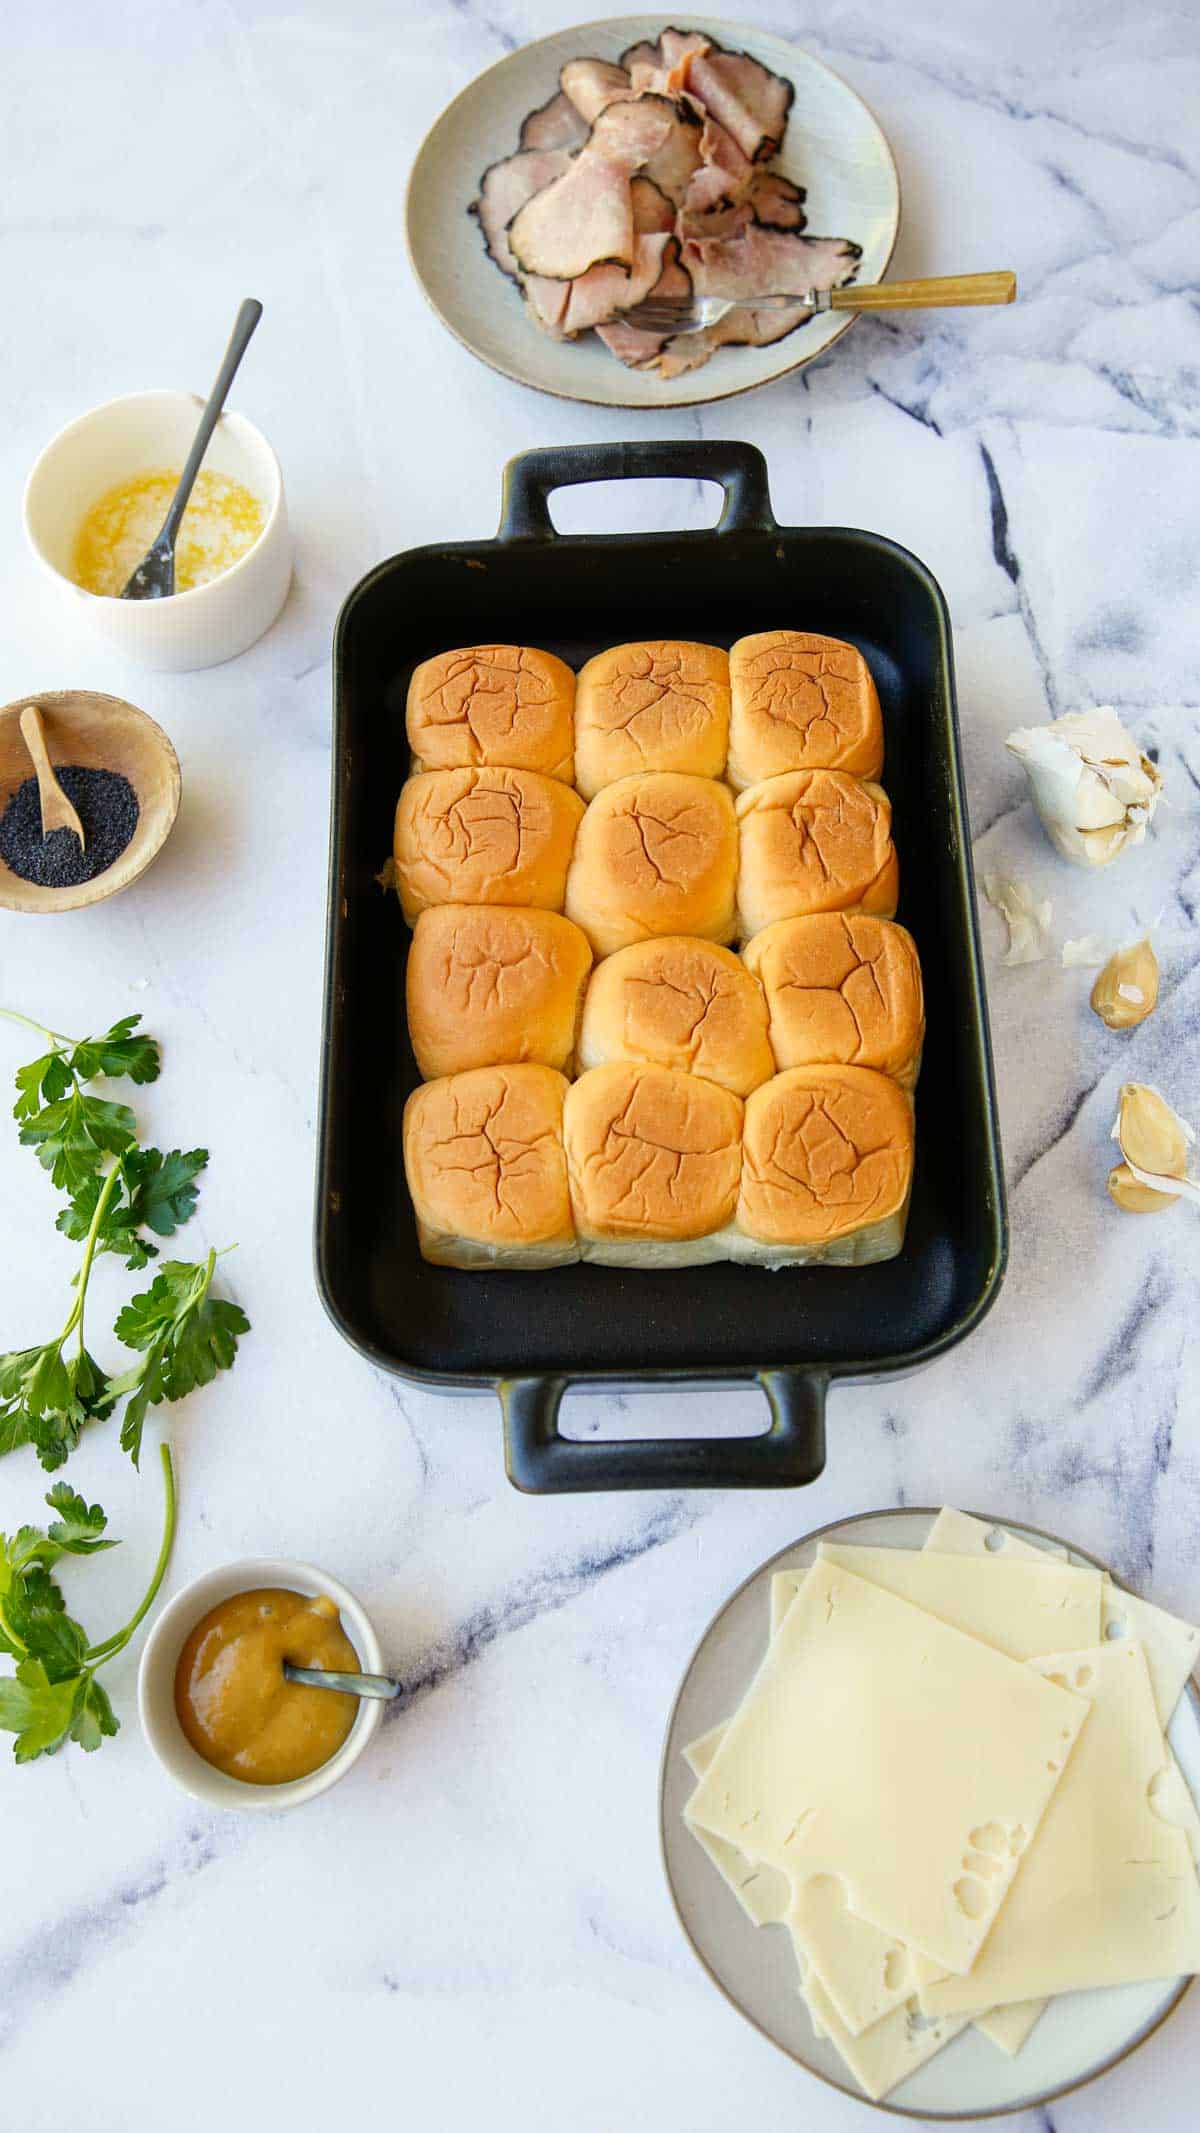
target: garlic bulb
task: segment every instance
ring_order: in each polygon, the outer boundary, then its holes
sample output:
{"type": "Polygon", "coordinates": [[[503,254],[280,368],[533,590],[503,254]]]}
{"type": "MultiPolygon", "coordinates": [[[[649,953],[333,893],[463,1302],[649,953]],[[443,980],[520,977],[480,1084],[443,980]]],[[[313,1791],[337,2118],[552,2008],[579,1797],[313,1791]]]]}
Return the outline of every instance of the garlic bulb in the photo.
{"type": "Polygon", "coordinates": [[[984,877],[984,889],[989,902],[1001,913],[1008,927],[1009,944],[1003,959],[1006,965],[1013,966],[1044,960],[1046,953],[1046,939],[1051,917],[1050,901],[1035,899],[1028,883],[991,873],[984,877]]]}
{"type": "Polygon", "coordinates": [[[1110,706],[1090,711],[1070,713],[1042,726],[1014,730],[1005,744],[1024,764],[1034,803],[1048,836],[1063,856],[1081,866],[1107,866],[1128,846],[1141,842],[1158,803],[1163,781],[1155,765],[1143,755],[1110,706]]]}
{"type": "Polygon", "coordinates": [[[1118,1141],[1124,1161],[1111,1172],[1108,1183],[1114,1202],[1132,1212],[1155,1212],[1152,1202],[1133,1192],[1134,1185],[1144,1188],[1164,1206],[1183,1196],[1200,1205],[1200,1183],[1187,1175],[1189,1151],[1196,1138],[1193,1128],[1176,1113],[1159,1092],[1148,1085],[1129,1082],[1122,1085],[1112,1138],[1118,1141]]]}
{"type": "Polygon", "coordinates": [[[1110,1030],[1121,1032],[1136,1028],[1154,1011],[1158,1000],[1159,968],[1154,949],[1146,938],[1130,946],[1119,949],[1107,961],[1097,977],[1090,996],[1090,1003],[1094,1011],[1110,1030]]]}

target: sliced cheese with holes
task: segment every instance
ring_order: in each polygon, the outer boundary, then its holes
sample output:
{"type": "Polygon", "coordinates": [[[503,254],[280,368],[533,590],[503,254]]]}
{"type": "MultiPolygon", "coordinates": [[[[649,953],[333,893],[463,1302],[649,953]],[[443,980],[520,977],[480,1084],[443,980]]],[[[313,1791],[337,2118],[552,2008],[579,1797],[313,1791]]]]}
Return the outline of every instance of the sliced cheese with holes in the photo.
{"type": "Polygon", "coordinates": [[[975,1962],[1023,1850],[1038,1827],[1089,1710],[1088,1701],[866,1580],[819,1559],[806,1577],[749,1691],[688,1805],[689,1821],[799,1881],[813,1874],[840,1874],[854,1913],[949,1970],[963,1973],[975,1962]]]}
{"type": "MultiPolygon", "coordinates": [[[[1185,1684],[1200,1660],[1200,1629],[1122,1589],[1105,1574],[1102,1589],[1102,1628],[1104,1636],[1115,1639],[1126,1635],[1142,1643],[1161,1724],[1165,1732],[1185,1684]]],[[[1004,1528],[947,1507],[941,1510],[925,1543],[925,1549],[971,1556],[989,1554],[991,1559],[1044,1560],[1047,1553],[1062,1554],[1057,1547],[1038,1548],[1004,1528]]]]}
{"type": "Polygon", "coordinates": [[[1025,2001],[1013,2002],[985,2013],[976,2013],[973,2018],[975,2027],[1010,2058],[1017,2056],[1048,2004],[1045,1996],[1025,2001]]]}
{"type": "MultiPolygon", "coordinates": [[[[789,1881],[777,1871],[752,1860],[736,1847],[692,1824],[685,1808],[684,1821],[753,1924],[762,1925],[783,1922],[791,1902],[792,1893],[789,1881]]],[[[726,1730],[725,1724],[713,1728],[686,1746],[682,1753],[690,1768],[699,1779],[706,1771],[726,1730]]]]}
{"type": "Polygon", "coordinates": [[[1092,1712],[1054,1798],[969,1977],[957,1976],[922,1982],[921,2003],[931,2013],[970,2011],[1052,1993],[1163,1978],[1200,1970],[1200,1887],[1186,1834],[1156,1811],[1155,1796],[1164,1767],[1164,1746],[1145,1660],[1138,1644],[1122,1640],[1080,1652],[1032,1661],[1026,1671],[1091,1697],[1092,1712]]]}
{"type": "Polygon", "coordinates": [[[967,2017],[948,2016],[933,2018],[923,2015],[915,1994],[858,2037],[847,2030],[816,1977],[809,1976],[802,1989],[816,2036],[828,2038],[869,2098],[877,2102],[947,2045],[967,2025],[967,2017]]]}
{"type": "Polygon", "coordinates": [[[1017,1660],[1097,1643],[1101,1634],[1102,1573],[1047,1561],[977,1559],[933,1551],[821,1543],[818,1558],[866,1579],[1017,1660]]]}

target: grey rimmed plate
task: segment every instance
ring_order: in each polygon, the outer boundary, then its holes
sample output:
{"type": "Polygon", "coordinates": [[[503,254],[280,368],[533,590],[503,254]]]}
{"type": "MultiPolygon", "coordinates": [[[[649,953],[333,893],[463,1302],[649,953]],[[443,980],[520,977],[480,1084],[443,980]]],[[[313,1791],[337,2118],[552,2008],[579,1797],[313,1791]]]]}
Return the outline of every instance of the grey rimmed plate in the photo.
{"type": "Polygon", "coordinates": [[[723,349],[701,369],[670,382],[622,366],[592,333],[572,342],[554,342],[528,320],[517,288],[488,259],[471,205],[486,167],[517,150],[521,120],[556,92],[559,70],[568,59],[592,56],[614,61],[635,42],[656,37],[667,23],[708,33],[722,45],[748,53],[793,84],[795,93],[783,149],[772,165],[807,190],[808,232],[850,238],[864,248],[858,277],[865,282],[883,278],[894,248],[900,217],[899,183],[891,151],[876,119],[852,89],[813,56],[784,39],[738,24],[686,13],[682,15],[632,15],[579,25],[522,47],[481,74],[446,108],[425,138],[414,163],[407,196],[406,229],[410,258],[423,293],[445,326],[478,358],[517,381],[565,398],[613,407],[649,409],[705,403],[746,391],[798,368],[826,349],[853,324],[853,313],[817,316],[771,347],[723,349]]]}
{"type": "MultiPolygon", "coordinates": [[[[859,2101],[867,2101],[830,2042],[816,2039],[799,1991],[795,1963],[783,1927],[757,1927],[748,1919],[682,1820],[682,1810],[695,1783],[682,1748],[734,1712],[760,1663],[768,1638],[770,1582],[774,1571],[811,1564],[821,1540],[917,1549],[923,1545],[937,1511],[915,1509],[865,1514],[818,1530],[764,1563],[729,1599],[708,1627],[688,1666],[669,1720],[660,1779],[661,1842],[667,1877],[680,1923],[703,1967],[729,2000],[762,2034],[810,2072],[859,2101]]],[[[971,2119],[1039,2108],[1107,2071],[1145,2042],[1178,2005],[1191,1979],[1173,1979],[1060,1996],[1052,2000],[1021,2051],[1011,2060],[971,2026],[873,2108],[908,2117],[936,2121],[971,2119]]],[[[1167,1735],[1194,1797],[1200,1795],[1200,1696],[1189,1682],[1167,1735]]],[[[1074,1564],[1108,1567],[1069,1544],[1010,1520],[995,1528],[1049,1548],[1064,1548],[1074,1564]]]]}

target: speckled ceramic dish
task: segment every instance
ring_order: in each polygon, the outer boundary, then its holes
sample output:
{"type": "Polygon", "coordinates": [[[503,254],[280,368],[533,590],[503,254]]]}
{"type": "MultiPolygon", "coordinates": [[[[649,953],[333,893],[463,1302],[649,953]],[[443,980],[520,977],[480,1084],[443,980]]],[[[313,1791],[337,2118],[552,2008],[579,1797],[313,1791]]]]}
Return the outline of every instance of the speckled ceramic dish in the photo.
{"type": "Polygon", "coordinates": [[[679,15],[634,15],[582,24],[523,47],[478,76],[444,111],[427,136],[413,166],[407,201],[407,239],[413,267],[424,294],[447,328],[482,361],[515,380],[561,397],[614,407],[650,409],[710,402],[741,393],[801,367],[847,331],[853,315],[817,315],[771,347],[723,349],[701,369],[670,381],[622,366],[592,333],[572,342],[554,342],[527,319],[519,293],[487,257],[477,223],[468,212],[486,167],[517,150],[521,121],[553,94],[564,62],[589,55],[613,61],[642,38],[655,39],[668,23],[705,32],[730,49],[745,51],[794,85],[795,94],[783,147],[771,166],[805,188],[808,233],[850,238],[864,249],[858,277],[865,282],[883,278],[895,245],[900,215],[899,181],[889,146],[873,115],[845,82],[800,47],[740,24],[685,12],[679,15]]]}
{"type": "MultiPolygon", "coordinates": [[[[831,2043],[817,2039],[798,1989],[794,1959],[779,1927],[753,1925],[682,1820],[682,1809],[696,1782],[681,1751],[735,1710],[759,1665],[768,1636],[770,1584],[774,1571],[811,1564],[820,1540],[920,1549],[937,1512],[917,1509],[866,1514],[813,1532],[760,1567],[720,1609],[691,1659],[670,1717],[660,1780],[661,1838],[665,1867],[677,1914],[696,1956],[725,1996],[762,2034],[810,2072],[859,2101],[866,2100],[831,2043]]],[[[1009,2059],[972,2025],[873,2108],[924,2121],[960,2121],[1038,2109],[1109,2070],[1145,2042],[1178,2005],[1192,1980],[1174,1978],[1053,1998],[1017,2057],[1009,2059]]],[[[1181,1699],[1167,1736],[1194,1796],[1200,1793],[1200,1698],[1191,1682],[1181,1699]]],[[[1047,1534],[1006,1521],[1007,1529],[1032,1543],[1062,1550],[1074,1564],[1105,1565],[1047,1534]]]]}

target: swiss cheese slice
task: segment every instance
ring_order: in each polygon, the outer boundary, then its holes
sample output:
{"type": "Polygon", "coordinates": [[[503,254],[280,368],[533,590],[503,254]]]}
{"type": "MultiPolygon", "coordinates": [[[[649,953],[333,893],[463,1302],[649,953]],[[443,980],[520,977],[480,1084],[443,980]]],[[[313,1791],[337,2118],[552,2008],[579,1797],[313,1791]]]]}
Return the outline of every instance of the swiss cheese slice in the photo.
{"type": "Polygon", "coordinates": [[[970,1974],[928,1981],[928,1966],[920,1963],[922,2005],[932,2014],[982,2009],[1053,1993],[1163,1978],[1200,1970],[1200,1889],[1186,1833],[1156,1813],[1150,1794],[1164,1767],[1164,1746],[1145,1660],[1139,1645],[1122,1640],[1084,1651],[1030,1662],[1027,1672],[1070,1685],[1092,1699],[1092,1713],[1052,1802],[970,1974]]]}
{"type": "Polygon", "coordinates": [[[857,2037],[847,2030],[818,1980],[810,1975],[801,1989],[817,2036],[827,2037],[870,2099],[877,2102],[949,2043],[967,2024],[967,2016],[924,2017],[915,1994],[857,2037]]]}
{"type": "Polygon", "coordinates": [[[973,2018],[974,2026],[1009,2057],[1016,2057],[1024,2045],[1048,2003],[1045,1997],[1013,2002],[985,2013],[976,2013],[973,2018]]]}
{"type": "Polygon", "coordinates": [[[1095,1643],[1101,1634],[1102,1572],[1075,1568],[1053,1561],[999,1561],[935,1552],[821,1543],[819,1558],[870,1581],[1018,1660],[1095,1643]]]}
{"type": "Polygon", "coordinates": [[[748,1693],[688,1804],[688,1820],[798,1881],[814,1874],[837,1874],[846,1886],[849,1909],[952,1972],[966,1972],[976,1959],[1025,1847],[1037,1829],[1089,1710],[1088,1701],[865,1580],[820,1559],[808,1573],[748,1693]]]}
{"type": "MultiPolygon", "coordinates": [[[[1200,1660],[1200,1629],[1115,1585],[1106,1575],[1102,1587],[1102,1633],[1111,1640],[1126,1635],[1142,1644],[1161,1724],[1166,1730],[1186,1682],[1200,1660]]],[[[1045,1560],[1047,1553],[1061,1554],[1057,1548],[1040,1548],[1003,1528],[948,1507],[941,1509],[924,1546],[928,1550],[971,1556],[989,1555],[992,1560],[1045,1560]]]]}
{"type": "MultiPolygon", "coordinates": [[[[752,1922],[757,1925],[779,1923],[784,1920],[792,1899],[791,1884],[777,1871],[751,1859],[727,1841],[693,1825],[685,1807],[684,1817],[693,1835],[752,1922]]],[[[713,1728],[686,1746],[683,1753],[689,1767],[698,1778],[704,1775],[726,1731],[725,1723],[713,1728]]]]}

